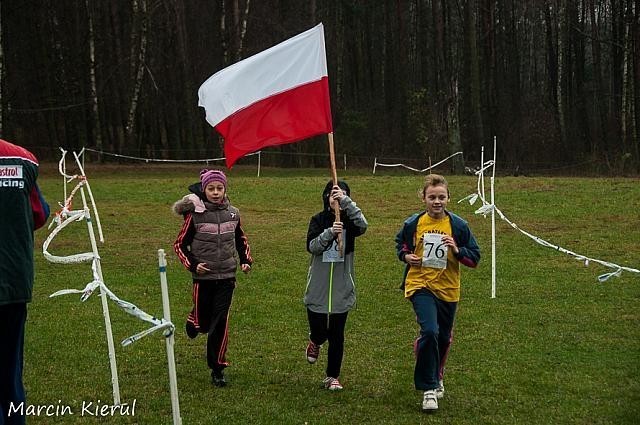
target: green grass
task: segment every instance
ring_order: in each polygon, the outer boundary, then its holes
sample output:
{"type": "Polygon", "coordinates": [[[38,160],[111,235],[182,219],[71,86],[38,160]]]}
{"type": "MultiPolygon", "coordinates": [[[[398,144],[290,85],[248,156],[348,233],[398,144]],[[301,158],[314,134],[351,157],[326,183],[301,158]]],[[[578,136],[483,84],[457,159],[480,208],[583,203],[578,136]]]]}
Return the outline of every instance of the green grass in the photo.
{"type": "MultiPolygon", "coordinates": [[[[471,177],[450,177],[451,209],[468,219],[484,254],[477,270],[463,269],[463,290],[446,377],[446,394],[436,415],[420,413],[420,393],[414,390],[412,342],[418,330],[411,307],[398,290],[403,266],[396,260],[393,239],[404,218],[423,207],[416,194],[422,183],[422,176],[384,172],[372,177],[369,170],[338,172],[352,186],[352,195],[369,220],[369,231],[357,241],[356,262],[358,304],[349,316],[342,376],[345,391],[333,394],[319,388],[326,363],[325,351],[316,365],[307,364],[303,354],[307,339],[306,313],[302,301],[309,256],[304,247],[308,220],[321,206],[320,194],[329,173],[323,170],[264,170],[258,179],[253,169],[238,167],[229,173],[231,200],[240,209],[256,263],[250,275],[239,274],[231,315],[228,377],[231,385],[223,389],[212,388],[204,356],[205,338],[187,339],[182,326],[190,307],[190,278],[171,250],[182,220],[169,209],[197,177],[198,167],[86,166],[104,229],[105,243],[99,246],[105,282],[120,298],[133,302],[148,313],[162,315],[156,249],[167,251],[172,316],[177,328],[175,349],[182,418],[185,424],[334,424],[338,423],[449,424],[632,424],[640,418],[640,274],[627,273],[600,285],[595,277],[610,270],[595,264],[589,266],[539,245],[497,220],[497,299],[491,299],[490,219],[474,215],[475,206],[454,202],[475,190],[476,180],[471,177]]],[[[156,333],[122,349],[118,342],[148,327],[110,304],[123,402],[136,401],[136,417],[96,418],[79,416],[82,401],[109,403],[112,398],[105,334],[99,298],[94,295],[84,304],[74,295],[48,299],[49,294],[64,288],[81,288],[92,279],[90,264],[62,265],[48,263],[40,252],[47,229],[37,231],[35,298],[29,308],[25,354],[25,381],[30,405],[72,405],[75,416],[30,418],[29,423],[112,423],[171,424],[171,416],[164,339],[156,333]]],[[[509,218],[525,230],[578,253],[636,268],[640,265],[640,187],[638,179],[615,179],[498,177],[496,204],[509,218]]],[[[55,239],[49,251],[58,254],[90,251],[86,225],[75,222],[55,239]]],[[[45,165],[39,182],[52,207],[62,200],[62,180],[52,168],[45,165]]]]}

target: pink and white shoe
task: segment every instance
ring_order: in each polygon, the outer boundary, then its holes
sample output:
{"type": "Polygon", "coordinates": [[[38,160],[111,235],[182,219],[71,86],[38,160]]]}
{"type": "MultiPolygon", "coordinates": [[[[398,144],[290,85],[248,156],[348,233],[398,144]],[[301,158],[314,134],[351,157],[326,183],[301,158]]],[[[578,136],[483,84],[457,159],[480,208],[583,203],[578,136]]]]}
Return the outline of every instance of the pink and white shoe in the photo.
{"type": "Polygon", "coordinates": [[[344,388],[343,387],[337,378],[330,377],[326,377],[323,381],[324,387],[329,390],[332,391],[336,391],[341,390],[344,388]]]}
{"type": "Polygon", "coordinates": [[[315,363],[317,360],[319,356],[321,346],[314,343],[315,342],[310,341],[309,342],[306,349],[306,353],[307,361],[311,364],[315,363]]]}

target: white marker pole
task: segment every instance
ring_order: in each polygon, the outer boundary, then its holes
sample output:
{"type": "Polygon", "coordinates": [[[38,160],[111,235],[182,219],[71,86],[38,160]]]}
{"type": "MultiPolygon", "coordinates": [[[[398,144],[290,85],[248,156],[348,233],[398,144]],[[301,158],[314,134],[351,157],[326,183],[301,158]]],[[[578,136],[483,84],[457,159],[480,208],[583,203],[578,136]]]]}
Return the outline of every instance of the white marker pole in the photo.
{"type": "Polygon", "coordinates": [[[261,151],[258,151],[257,169],[257,175],[258,179],[260,177],[261,161],[261,151]]]}
{"type": "MultiPolygon", "coordinates": [[[[100,285],[100,296],[102,304],[108,347],[113,391],[114,405],[120,405],[120,395],[118,375],[114,343],[107,298],[104,289],[100,285]]],[[[104,281],[101,269],[100,257],[98,251],[90,213],[85,197],[84,188],[81,188],[81,192],[84,210],[84,214],[88,229],[92,248],[94,255],[95,272],[102,283],[104,281]]]]}
{"type": "Polygon", "coordinates": [[[64,195],[63,202],[66,202],[67,198],[67,188],[66,167],[66,162],[65,158],[66,152],[61,147],[62,153],[61,165],[62,169],[61,172],[63,175],[63,181],[64,195]]]}
{"type": "Polygon", "coordinates": [[[73,152],[76,162],[80,169],[81,175],[85,180],[85,185],[87,189],[92,205],[94,212],[96,220],[96,225],[98,229],[99,238],[101,243],[104,243],[104,238],[96,204],[89,184],[88,180],[86,180],[86,174],[77,154],[73,152]]]}
{"type": "Polygon", "coordinates": [[[496,297],[496,236],[495,213],[495,189],[494,185],[495,181],[496,157],[496,138],[494,135],[494,147],[493,158],[494,162],[492,167],[491,188],[491,204],[493,207],[491,211],[492,237],[492,246],[491,250],[492,254],[492,284],[491,297],[492,299],[496,297]]]}
{"type": "MultiPolygon", "coordinates": [[[[165,337],[168,363],[170,389],[173,417],[173,425],[182,425],[180,413],[176,372],[174,350],[174,330],[170,335],[165,337]]],[[[160,277],[164,320],[171,322],[170,307],[166,274],[166,256],[163,249],[159,249],[158,252],[160,277]]]]}
{"type": "Polygon", "coordinates": [[[485,195],[484,176],[484,165],[485,167],[484,160],[484,146],[482,146],[481,149],[481,154],[480,175],[480,194],[482,195],[482,199],[486,199],[485,195]]]}

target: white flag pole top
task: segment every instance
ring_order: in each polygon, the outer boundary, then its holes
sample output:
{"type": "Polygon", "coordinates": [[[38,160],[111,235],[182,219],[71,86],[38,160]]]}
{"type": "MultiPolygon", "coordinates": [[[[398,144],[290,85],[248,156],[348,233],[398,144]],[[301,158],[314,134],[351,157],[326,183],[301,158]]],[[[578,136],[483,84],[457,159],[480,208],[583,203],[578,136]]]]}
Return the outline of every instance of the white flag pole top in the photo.
{"type": "Polygon", "coordinates": [[[323,24],[318,25],[279,44],[236,63],[215,73],[202,84],[198,91],[199,100],[198,105],[205,108],[207,122],[214,127],[229,116],[259,101],[303,85],[320,80],[328,75],[325,49],[323,24]]]}

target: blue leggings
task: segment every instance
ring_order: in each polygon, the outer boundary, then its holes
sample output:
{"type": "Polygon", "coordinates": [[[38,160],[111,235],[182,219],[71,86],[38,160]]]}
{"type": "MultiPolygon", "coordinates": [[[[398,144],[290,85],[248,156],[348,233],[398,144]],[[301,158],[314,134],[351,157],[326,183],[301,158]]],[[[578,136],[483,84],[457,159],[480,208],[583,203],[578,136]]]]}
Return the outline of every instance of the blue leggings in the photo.
{"type": "Polygon", "coordinates": [[[451,343],[453,325],[457,306],[457,302],[446,302],[439,299],[428,290],[422,289],[413,294],[410,299],[413,305],[417,322],[420,326],[420,336],[416,341],[415,346],[416,362],[414,374],[415,389],[424,391],[437,388],[442,375],[442,371],[451,343]]]}

